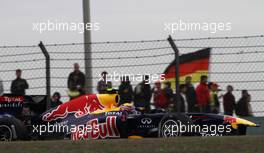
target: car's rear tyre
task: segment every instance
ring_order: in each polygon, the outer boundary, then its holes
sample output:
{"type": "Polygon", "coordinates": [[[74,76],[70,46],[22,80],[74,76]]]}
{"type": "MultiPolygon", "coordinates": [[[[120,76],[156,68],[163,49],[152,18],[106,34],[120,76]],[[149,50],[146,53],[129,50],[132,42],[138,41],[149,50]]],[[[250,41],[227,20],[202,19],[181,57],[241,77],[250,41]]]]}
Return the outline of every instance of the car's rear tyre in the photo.
{"type": "Polygon", "coordinates": [[[165,116],[164,116],[162,120],[161,120],[159,124],[158,137],[166,138],[182,136],[187,135],[191,135],[190,130],[189,132],[187,128],[191,127],[190,125],[194,124],[193,123],[191,119],[186,115],[182,114],[169,114],[165,116]],[[185,127],[185,129],[182,128],[185,127]]]}
{"type": "Polygon", "coordinates": [[[24,140],[28,139],[28,133],[26,128],[21,121],[13,117],[1,117],[0,120],[0,141],[9,141],[20,140],[24,140]]]}
{"type": "Polygon", "coordinates": [[[12,130],[9,126],[5,125],[0,125],[0,141],[11,141],[13,136],[12,130]]]}

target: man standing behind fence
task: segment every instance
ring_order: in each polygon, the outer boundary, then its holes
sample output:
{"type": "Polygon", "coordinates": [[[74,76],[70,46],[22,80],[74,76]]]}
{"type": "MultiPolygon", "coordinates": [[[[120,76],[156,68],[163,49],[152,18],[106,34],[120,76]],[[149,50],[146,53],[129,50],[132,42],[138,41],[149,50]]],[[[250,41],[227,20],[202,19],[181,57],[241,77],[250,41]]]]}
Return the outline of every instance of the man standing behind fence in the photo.
{"type": "Polygon", "coordinates": [[[148,112],[150,111],[150,102],[152,94],[151,89],[149,82],[150,80],[149,81],[149,76],[147,75],[145,75],[142,82],[138,84],[135,88],[135,92],[133,93],[135,93],[134,102],[135,107],[143,107],[147,113],[148,112]]]}
{"type": "Polygon", "coordinates": [[[197,102],[200,112],[210,112],[209,105],[210,95],[207,83],[208,81],[208,77],[204,75],[202,77],[201,75],[200,84],[197,86],[196,91],[196,96],[197,102]]]}
{"type": "Polygon", "coordinates": [[[68,85],[69,93],[68,93],[71,98],[78,97],[80,95],[85,94],[85,77],[84,73],[80,71],[80,67],[78,63],[75,63],[74,66],[74,71],[70,73],[69,77],[68,78],[68,85]],[[74,93],[72,96],[71,93],[74,93]]]}
{"type": "Polygon", "coordinates": [[[163,90],[164,90],[167,102],[166,103],[170,105],[170,104],[173,105],[174,105],[174,98],[173,89],[171,87],[171,82],[165,82],[165,86],[163,90]]]}
{"type": "Polygon", "coordinates": [[[3,82],[2,81],[0,77],[0,96],[2,96],[4,92],[3,82]]]}
{"type": "Polygon", "coordinates": [[[188,111],[191,112],[196,112],[196,92],[194,87],[192,83],[192,78],[191,76],[187,76],[185,79],[186,91],[186,98],[188,105],[188,111]]]}
{"type": "Polygon", "coordinates": [[[103,94],[107,93],[107,74],[109,74],[105,71],[104,70],[101,74],[101,76],[100,80],[97,84],[97,90],[99,94],[103,94]]]}
{"type": "Polygon", "coordinates": [[[125,76],[121,78],[121,83],[119,87],[118,93],[120,97],[119,105],[121,105],[125,103],[131,103],[133,100],[133,91],[132,86],[130,82],[129,76],[125,76]]]}
{"type": "Polygon", "coordinates": [[[157,110],[158,109],[167,109],[169,104],[167,100],[167,98],[165,94],[165,92],[161,87],[161,82],[157,81],[156,83],[155,81],[155,87],[152,89],[153,91],[152,90],[153,94],[153,98],[154,104],[157,110]]]}
{"type": "Polygon", "coordinates": [[[236,114],[239,116],[245,117],[246,116],[253,116],[252,109],[250,103],[251,99],[251,95],[249,94],[247,90],[242,90],[242,97],[241,97],[236,105],[236,114]]]}
{"type": "Polygon", "coordinates": [[[11,93],[14,95],[25,95],[25,90],[29,88],[29,86],[26,80],[22,78],[21,79],[22,74],[22,70],[21,69],[17,69],[16,72],[16,77],[17,77],[16,79],[12,81],[11,86],[11,93]]]}
{"type": "Polygon", "coordinates": [[[224,114],[227,115],[233,116],[233,113],[235,109],[236,104],[235,97],[232,92],[233,92],[233,86],[229,85],[227,87],[227,91],[223,97],[223,104],[224,110],[224,114]]]}

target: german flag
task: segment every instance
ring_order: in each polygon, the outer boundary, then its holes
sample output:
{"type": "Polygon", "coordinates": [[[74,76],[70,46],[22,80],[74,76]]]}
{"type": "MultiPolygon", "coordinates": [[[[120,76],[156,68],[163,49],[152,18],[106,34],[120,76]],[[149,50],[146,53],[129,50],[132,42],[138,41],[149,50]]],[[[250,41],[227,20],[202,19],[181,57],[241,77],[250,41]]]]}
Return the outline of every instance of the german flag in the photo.
{"type": "MultiPolygon", "coordinates": [[[[206,75],[208,76],[209,67],[209,63],[210,57],[211,48],[207,48],[194,52],[190,53],[181,55],[179,58],[180,62],[179,60],[180,65],[179,68],[180,79],[180,83],[184,83],[185,77],[188,76],[192,76],[192,82],[195,83],[199,82],[200,80],[200,76],[202,75],[206,75]]],[[[175,88],[175,69],[176,61],[174,60],[166,69],[164,73],[165,75],[166,81],[167,81],[171,82],[171,85],[174,90],[175,88]]]]}

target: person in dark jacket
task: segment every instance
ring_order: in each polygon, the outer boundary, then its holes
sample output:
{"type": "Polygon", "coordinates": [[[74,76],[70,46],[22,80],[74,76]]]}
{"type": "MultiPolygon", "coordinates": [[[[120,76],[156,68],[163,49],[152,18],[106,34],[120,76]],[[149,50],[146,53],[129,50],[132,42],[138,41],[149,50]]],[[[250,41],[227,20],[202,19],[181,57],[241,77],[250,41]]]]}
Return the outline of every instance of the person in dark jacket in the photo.
{"type": "Polygon", "coordinates": [[[192,78],[191,76],[187,76],[185,79],[186,91],[186,93],[185,93],[188,105],[188,111],[191,112],[197,112],[196,96],[195,88],[194,87],[192,83],[192,78]]]}
{"type": "Polygon", "coordinates": [[[61,96],[59,92],[55,92],[52,97],[51,100],[51,108],[53,108],[58,106],[63,103],[61,101],[61,99],[60,101],[61,96]]]}
{"type": "Polygon", "coordinates": [[[253,115],[252,112],[250,103],[251,99],[251,97],[247,90],[242,90],[242,96],[238,102],[236,106],[236,114],[239,116],[244,116],[242,117],[251,116],[253,115]]]}
{"type": "MultiPolygon", "coordinates": [[[[185,84],[181,84],[179,88],[180,88],[180,112],[187,113],[188,112],[188,108],[189,108],[186,96],[186,94],[185,94],[187,90],[187,88],[185,84]]],[[[176,109],[177,111],[177,107],[176,105],[176,109]]],[[[177,103],[176,104],[177,106],[177,103]]]]}
{"type": "Polygon", "coordinates": [[[0,77],[0,95],[1,97],[4,93],[4,89],[3,82],[0,77]]]}
{"type": "Polygon", "coordinates": [[[121,105],[125,103],[131,103],[133,100],[133,91],[129,78],[129,76],[125,76],[121,78],[121,83],[119,87],[118,93],[120,97],[119,105],[121,105]]]}
{"type": "Polygon", "coordinates": [[[163,90],[164,90],[167,102],[165,103],[169,104],[173,104],[174,106],[174,98],[173,89],[171,87],[171,82],[165,82],[165,86],[163,90]]]}
{"type": "Polygon", "coordinates": [[[149,76],[147,75],[145,75],[142,82],[138,84],[135,88],[134,93],[135,94],[134,99],[134,103],[135,107],[143,107],[147,113],[148,112],[150,111],[150,102],[152,94],[151,89],[149,82],[149,76]]]}
{"type": "Polygon", "coordinates": [[[101,74],[101,76],[100,80],[97,84],[97,90],[99,94],[102,94],[107,93],[107,74],[109,74],[105,71],[104,70],[101,74]]]}
{"type": "MultiPolygon", "coordinates": [[[[75,63],[74,66],[74,71],[70,73],[69,77],[68,78],[68,86],[69,92],[78,92],[77,97],[81,95],[85,94],[85,77],[84,73],[80,71],[80,67],[78,63],[75,63]]],[[[69,95],[71,98],[75,98],[73,97],[69,95]]]]}
{"type": "Polygon", "coordinates": [[[16,71],[16,77],[17,77],[16,79],[12,81],[11,86],[11,94],[16,95],[25,95],[26,92],[24,91],[29,88],[29,86],[26,80],[22,78],[21,79],[22,74],[22,70],[18,69],[16,71]]]}
{"type": "Polygon", "coordinates": [[[233,116],[233,113],[235,109],[235,97],[232,92],[233,92],[233,87],[230,85],[228,85],[227,88],[227,92],[224,94],[223,99],[224,114],[227,115],[233,116]]]}

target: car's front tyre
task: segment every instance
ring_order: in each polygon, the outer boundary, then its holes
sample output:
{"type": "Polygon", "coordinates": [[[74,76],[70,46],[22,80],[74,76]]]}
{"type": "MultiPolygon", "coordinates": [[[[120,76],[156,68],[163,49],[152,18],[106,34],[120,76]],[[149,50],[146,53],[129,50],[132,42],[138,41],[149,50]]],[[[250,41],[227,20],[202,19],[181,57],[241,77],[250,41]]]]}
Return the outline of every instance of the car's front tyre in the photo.
{"type": "Polygon", "coordinates": [[[166,138],[182,136],[183,135],[190,135],[189,131],[188,131],[190,126],[191,128],[192,123],[191,119],[187,116],[183,114],[169,114],[165,116],[164,116],[162,120],[160,121],[159,126],[158,137],[166,138]]]}

